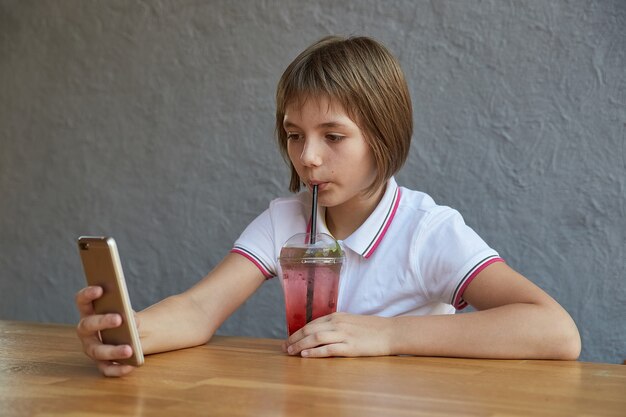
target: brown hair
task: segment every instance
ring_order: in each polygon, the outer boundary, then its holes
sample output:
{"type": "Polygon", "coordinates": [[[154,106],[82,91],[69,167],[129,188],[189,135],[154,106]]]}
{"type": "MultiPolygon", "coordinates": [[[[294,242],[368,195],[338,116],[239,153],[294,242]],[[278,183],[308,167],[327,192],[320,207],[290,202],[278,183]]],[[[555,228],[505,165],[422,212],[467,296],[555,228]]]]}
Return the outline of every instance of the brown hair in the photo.
{"type": "Polygon", "coordinates": [[[372,193],[400,169],[408,155],[412,133],[412,107],[407,85],[399,63],[384,46],[372,39],[365,37],[344,38],[335,36],[330,36],[321,39],[302,52],[287,68],[278,83],[276,97],[276,134],[281,153],[291,167],[290,191],[296,192],[300,189],[301,181],[287,154],[287,135],[282,125],[287,106],[295,102],[301,103],[309,97],[325,95],[341,104],[351,119],[358,125],[373,153],[377,169],[376,178],[367,191],[372,193]]]}

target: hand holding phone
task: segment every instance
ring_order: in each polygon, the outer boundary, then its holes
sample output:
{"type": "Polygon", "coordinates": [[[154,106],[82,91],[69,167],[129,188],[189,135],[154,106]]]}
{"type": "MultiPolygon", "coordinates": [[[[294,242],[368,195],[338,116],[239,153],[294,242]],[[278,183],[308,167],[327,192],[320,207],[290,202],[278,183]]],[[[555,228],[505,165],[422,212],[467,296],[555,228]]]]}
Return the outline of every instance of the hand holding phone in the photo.
{"type": "MultiPolygon", "coordinates": [[[[83,236],[78,239],[78,245],[81,259],[86,279],[89,286],[98,286],[102,288],[102,296],[93,298],[93,313],[99,315],[106,315],[110,313],[120,314],[123,323],[116,327],[105,328],[101,325],[100,338],[105,345],[130,345],[132,349],[132,356],[123,359],[107,358],[119,363],[139,366],[145,363],[133,311],[130,302],[116,244],[113,238],[107,237],[93,237],[83,236]]],[[[80,302],[88,296],[79,292],[81,299],[77,295],[77,301],[81,310],[80,302]]],[[[101,316],[104,321],[116,316],[101,316]]]]}

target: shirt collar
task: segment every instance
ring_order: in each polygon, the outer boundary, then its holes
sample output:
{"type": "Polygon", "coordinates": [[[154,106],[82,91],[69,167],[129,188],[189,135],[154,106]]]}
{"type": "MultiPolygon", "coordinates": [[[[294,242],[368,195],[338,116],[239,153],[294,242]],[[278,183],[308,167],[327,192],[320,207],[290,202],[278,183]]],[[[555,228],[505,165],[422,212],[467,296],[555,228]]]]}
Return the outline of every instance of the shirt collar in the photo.
{"type": "MultiPolygon", "coordinates": [[[[342,243],[363,257],[368,258],[372,255],[383,239],[396,213],[401,197],[401,190],[393,177],[388,180],[385,192],[381,200],[373,212],[359,228],[347,238],[342,243]]],[[[325,210],[318,210],[318,216],[317,220],[318,232],[329,233],[328,229],[325,223],[325,210]]],[[[310,232],[310,220],[308,223],[307,232],[310,232]]]]}
{"type": "Polygon", "coordinates": [[[365,258],[369,258],[374,252],[384,238],[389,227],[393,220],[400,202],[401,191],[393,177],[388,180],[385,193],[379,204],[368,218],[354,233],[344,240],[344,244],[365,258]]]}

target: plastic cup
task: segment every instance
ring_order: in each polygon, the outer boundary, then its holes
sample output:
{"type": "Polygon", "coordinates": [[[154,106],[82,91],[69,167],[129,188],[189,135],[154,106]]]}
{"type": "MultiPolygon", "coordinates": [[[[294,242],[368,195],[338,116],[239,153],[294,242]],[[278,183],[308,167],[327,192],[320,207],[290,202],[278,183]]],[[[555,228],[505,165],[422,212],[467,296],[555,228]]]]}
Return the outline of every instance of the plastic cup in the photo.
{"type": "Polygon", "coordinates": [[[279,259],[285,300],[287,325],[289,335],[293,334],[307,323],[318,318],[335,312],[337,307],[338,286],[344,258],[343,252],[338,242],[330,235],[322,233],[315,234],[312,244],[309,233],[301,233],[293,236],[282,247],[279,259]]]}

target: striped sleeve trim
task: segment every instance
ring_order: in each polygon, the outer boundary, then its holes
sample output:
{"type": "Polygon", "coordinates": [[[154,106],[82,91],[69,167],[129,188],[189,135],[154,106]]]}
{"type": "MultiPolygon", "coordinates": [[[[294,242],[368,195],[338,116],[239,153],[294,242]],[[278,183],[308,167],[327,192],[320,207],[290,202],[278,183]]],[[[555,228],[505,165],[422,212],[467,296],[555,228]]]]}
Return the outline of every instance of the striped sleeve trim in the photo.
{"type": "Polygon", "coordinates": [[[395,192],[394,197],[388,211],[382,224],[378,231],[368,246],[362,254],[363,258],[368,258],[371,256],[382,240],[388,229],[395,215],[399,205],[401,194],[400,188],[398,187],[395,192]]]}
{"type": "Polygon", "coordinates": [[[230,252],[239,254],[243,256],[252,262],[262,273],[266,277],[264,278],[268,279],[272,278],[277,275],[271,270],[265,262],[264,262],[257,256],[248,250],[240,246],[234,246],[230,252]]]}
{"type": "Polygon", "coordinates": [[[464,292],[467,287],[478,274],[488,266],[494,263],[499,262],[505,262],[502,258],[496,255],[492,255],[482,260],[475,265],[464,277],[459,283],[456,288],[453,295],[451,304],[458,310],[465,308],[468,304],[462,297],[464,292]]]}

